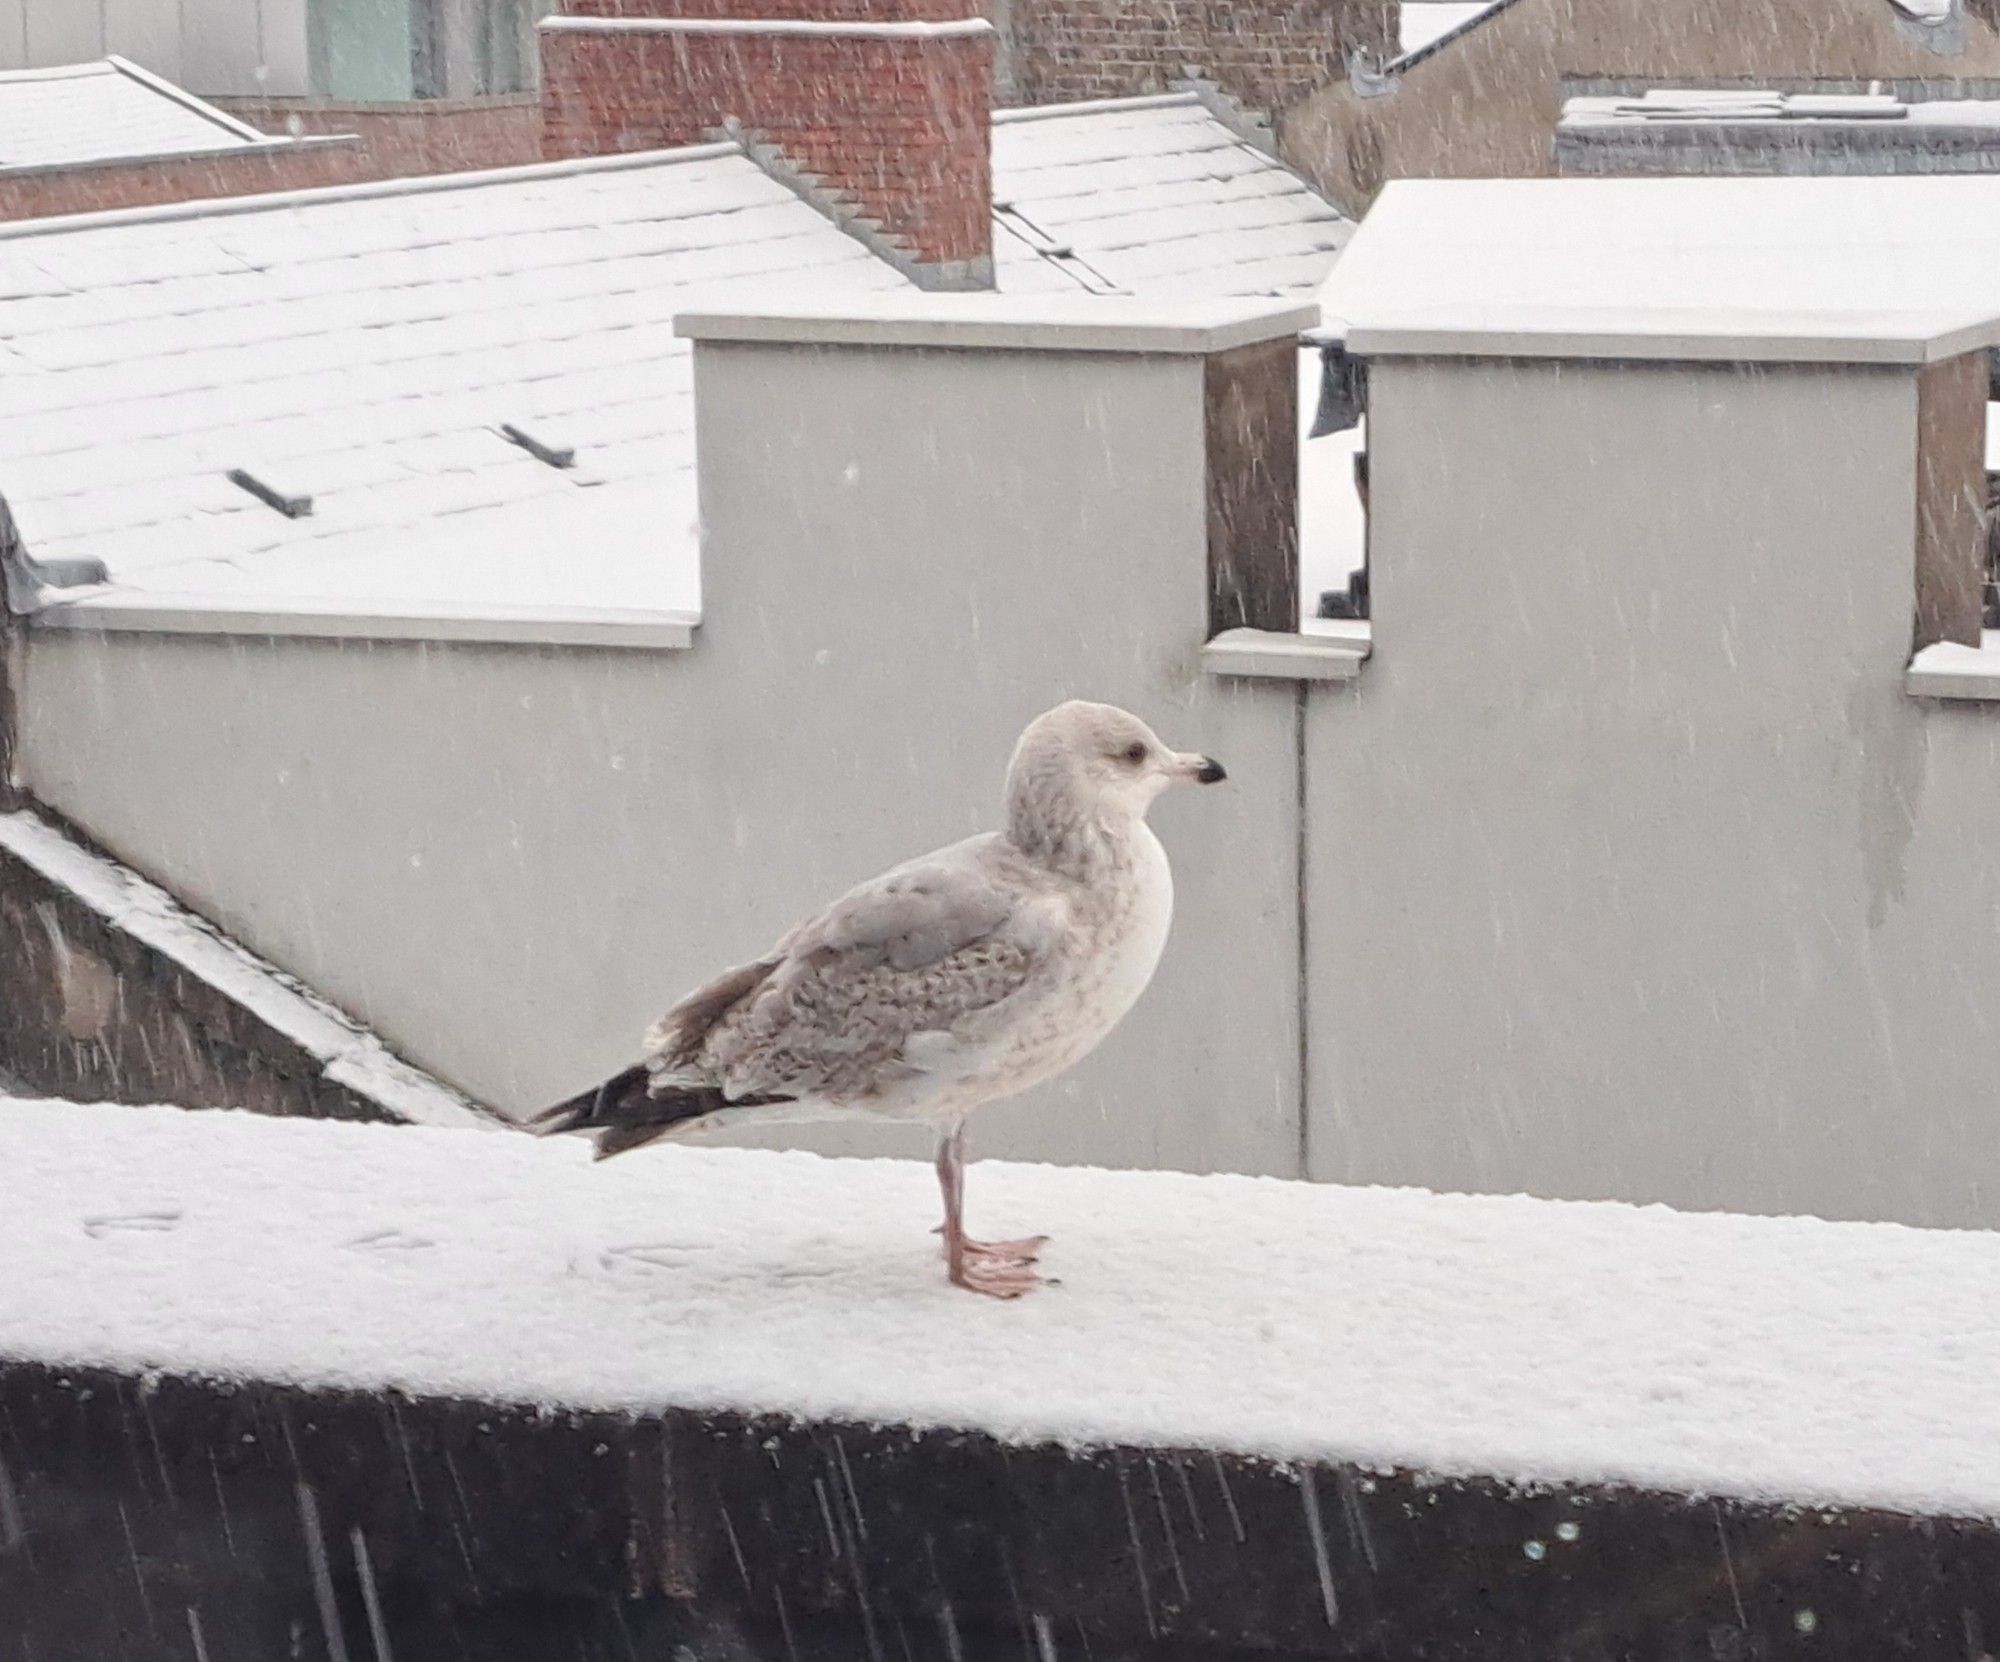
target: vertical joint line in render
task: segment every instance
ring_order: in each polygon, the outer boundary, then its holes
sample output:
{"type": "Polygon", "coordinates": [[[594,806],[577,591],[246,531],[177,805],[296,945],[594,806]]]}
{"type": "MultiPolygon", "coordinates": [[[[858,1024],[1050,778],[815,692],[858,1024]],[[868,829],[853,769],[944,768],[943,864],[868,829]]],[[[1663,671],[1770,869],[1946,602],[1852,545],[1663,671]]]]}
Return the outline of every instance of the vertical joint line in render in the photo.
{"type": "Polygon", "coordinates": [[[1295,890],[1297,963],[1295,973],[1297,1040],[1297,1155],[1301,1180],[1311,1180],[1310,1048],[1308,856],[1307,725],[1309,683],[1302,680],[1294,684],[1295,818],[1295,890]]]}

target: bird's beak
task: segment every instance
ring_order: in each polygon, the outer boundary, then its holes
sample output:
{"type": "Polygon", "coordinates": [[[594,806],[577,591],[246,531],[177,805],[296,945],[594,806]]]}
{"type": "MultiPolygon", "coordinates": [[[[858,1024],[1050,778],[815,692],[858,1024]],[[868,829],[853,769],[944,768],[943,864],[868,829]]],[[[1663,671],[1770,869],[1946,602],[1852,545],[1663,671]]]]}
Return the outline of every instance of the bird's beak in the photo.
{"type": "Polygon", "coordinates": [[[1220,783],[1228,777],[1222,764],[1212,758],[1194,753],[1175,753],[1168,770],[1173,778],[1179,781],[1190,781],[1203,784],[1220,783]]]}

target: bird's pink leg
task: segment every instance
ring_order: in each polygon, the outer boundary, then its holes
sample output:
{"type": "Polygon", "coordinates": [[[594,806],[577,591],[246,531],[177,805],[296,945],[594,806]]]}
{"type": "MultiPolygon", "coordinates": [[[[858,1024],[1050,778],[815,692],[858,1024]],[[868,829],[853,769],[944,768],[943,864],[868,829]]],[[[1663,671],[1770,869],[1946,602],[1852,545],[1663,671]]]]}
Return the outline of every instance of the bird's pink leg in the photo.
{"type": "Polygon", "coordinates": [[[940,1139],[936,1159],[936,1169],[944,1201],[945,1219],[942,1231],[951,1283],[993,1297],[1015,1298],[1042,1284],[1033,1267],[1046,1235],[992,1243],[973,1240],[965,1235],[963,1225],[964,1166],[961,1123],[940,1139]]]}

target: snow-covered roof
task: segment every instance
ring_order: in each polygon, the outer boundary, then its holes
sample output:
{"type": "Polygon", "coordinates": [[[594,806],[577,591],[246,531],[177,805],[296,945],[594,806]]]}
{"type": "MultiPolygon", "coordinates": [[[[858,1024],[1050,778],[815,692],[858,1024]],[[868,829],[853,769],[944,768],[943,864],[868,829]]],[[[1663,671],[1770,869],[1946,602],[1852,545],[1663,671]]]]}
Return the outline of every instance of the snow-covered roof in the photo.
{"type": "Polygon", "coordinates": [[[1354,226],[1280,163],[1227,126],[1191,92],[1082,105],[1053,106],[1001,112],[993,124],[996,268],[999,288],[1016,293],[1070,289],[1136,293],[1151,298],[1302,295],[1313,292],[1354,226]]]}
{"type": "Polygon", "coordinates": [[[273,138],[120,57],[103,60],[0,73],[0,174],[120,161],[135,161],[288,145],[293,141],[273,138]]]}
{"type": "Polygon", "coordinates": [[[1950,119],[1954,111],[1991,112],[1993,104],[1952,99],[1912,105],[1893,95],[1880,93],[1803,93],[1774,90],[1653,87],[1636,96],[1575,96],[1564,101],[1561,120],[1566,124],[1838,121],[1842,122],[1950,119]]]}
{"type": "Polygon", "coordinates": [[[1836,94],[1741,90],[1721,91],[1654,88],[1640,97],[1580,96],[1566,100],[1554,134],[1558,171],[1567,174],[1826,175],[2000,173],[2000,100],[1945,97],[1907,101],[1887,94],[1836,94]]]}
{"type": "Polygon", "coordinates": [[[980,1164],[971,1182],[974,1216],[996,1235],[1051,1231],[1044,1264],[1061,1283],[1005,1309],[947,1286],[933,1234],[937,1192],[928,1163],[673,1146],[598,1165],[572,1140],[152,1109],[0,1102],[10,1262],[33,1269],[0,1283],[0,1355],[55,1364],[615,1411],[715,1410],[986,1432],[1008,1442],[1169,1447],[1560,1484],[1627,1483],[1676,1493],[1999,1517],[2000,1235],[1178,1174],[980,1164]]]}
{"type": "Polygon", "coordinates": [[[1705,336],[1754,357],[1753,347],[1793,341],[1803,355],[1897,357],[1970,349],[2000,314],[2000,179],[1927,177],[1406,180],[1388,185],[1320,294],[1328,320],[1361,348],[1455,335],[1533,351],[1538,340],[1619,341],[1637,355],[1650,335],[1673,349],[1659,355],[1693,356],[1705,336]]]}
{"type": "Polygon", "coordinates": [[[900,286],[901,278],[729,145],[0,228],[1,486],[35,555],[103,559],[117,587],[106,603],[190,595],[287,607],[338,603],[402,610],[456,606],[682,614],[694,611],[691,375],[687,350],[672,334],[674,312],[718,295],[736,300],[806,282],[823,294],[900,286]],[[284,496],[310,499],[310,513],[292,519],[228,476],[236,469],[284,496]],[[574,466],[556,467],[502,432],[507,426],[574,466]]]}
{"type": "MultiPolygon", "coordinates": [[[[671,328],[679,311],[903,288],[905,279],[728,144],[0,227],[0,486],[35,557],[102,560],[113,582],[41,614],[44,624],[273,628],[398,633],[472,619],[482,639],[561,624],[575,640],[667,624],[682,631],[698,614],[690,356],[671,328]]],[[[1287,171],[1239,138],[1190,94],[995,122],[996,195],[1013,206],[995,232],[1002,288],[1076,290],[1075,262],[1034,252],[1016,231],[1029,222],[1064,237],[1117,290],[1165,298],[1312,293],[1350,227],[1287,171]]]]}

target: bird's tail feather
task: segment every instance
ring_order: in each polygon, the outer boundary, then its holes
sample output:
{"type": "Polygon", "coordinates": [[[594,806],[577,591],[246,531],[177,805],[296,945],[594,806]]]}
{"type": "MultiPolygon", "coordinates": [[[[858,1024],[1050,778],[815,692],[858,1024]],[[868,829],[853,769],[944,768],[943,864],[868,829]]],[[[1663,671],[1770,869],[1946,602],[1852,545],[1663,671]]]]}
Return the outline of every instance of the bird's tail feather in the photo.
{"type": "Polygon", "coordinates": [[[554,1105],[526,1121],[526,1127],[538,1136],[575,1132],[594,1134],[598,1160],[642,1146],[677,1127],[729,1109],[783,1102],[781,1097],[742,1097],[731,1100],[718,1086],[669,1084],[656,1089],[644,1065],[626,1069],[587,1092],[554,1105]]]}
{"type": "Polygon", "coordinates": [[[525,1126],[538,1135],[552,1135],[585,1130],[611,1123],[620,1110],[645,1096],[650,1080],[644,1066],[633,1066],[587,1091],[558,1103],[528,1119],[525,1126]]]}

